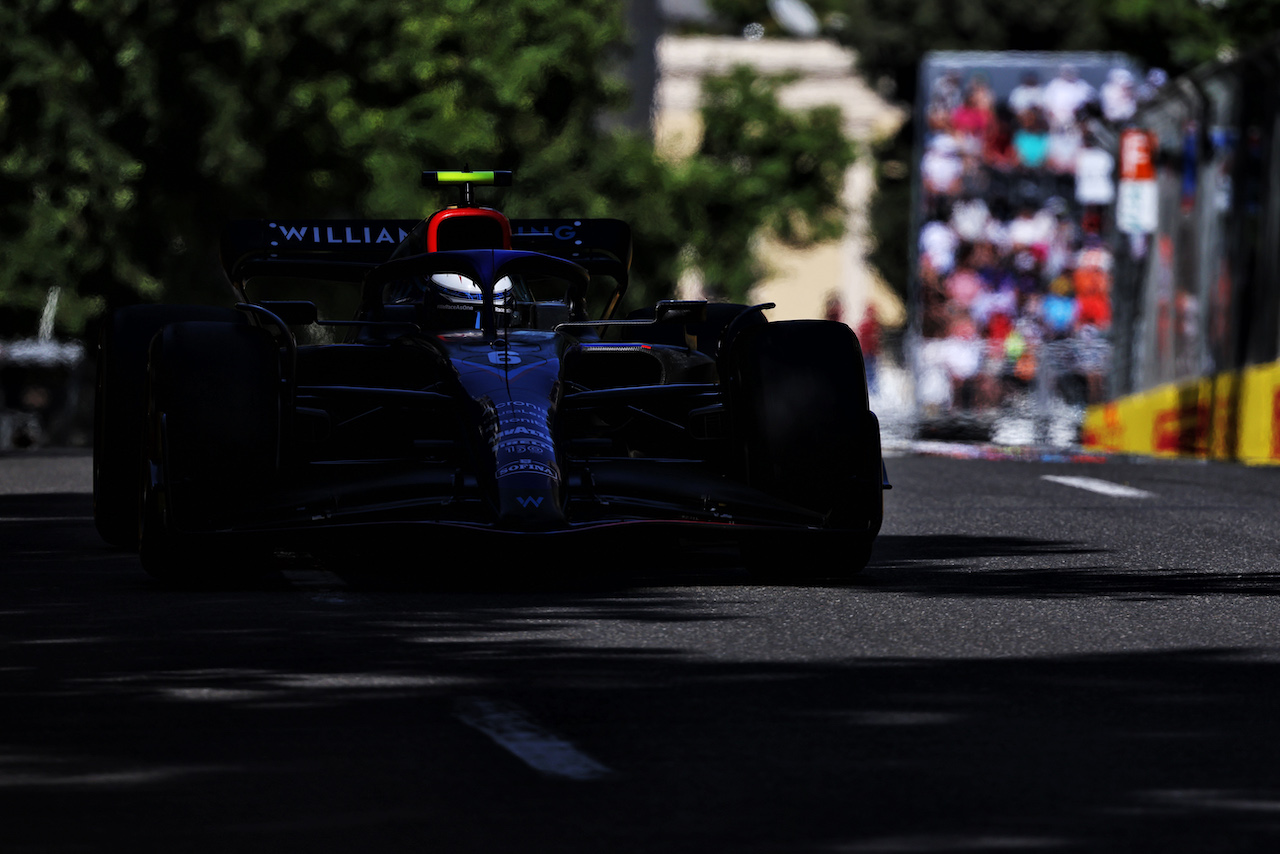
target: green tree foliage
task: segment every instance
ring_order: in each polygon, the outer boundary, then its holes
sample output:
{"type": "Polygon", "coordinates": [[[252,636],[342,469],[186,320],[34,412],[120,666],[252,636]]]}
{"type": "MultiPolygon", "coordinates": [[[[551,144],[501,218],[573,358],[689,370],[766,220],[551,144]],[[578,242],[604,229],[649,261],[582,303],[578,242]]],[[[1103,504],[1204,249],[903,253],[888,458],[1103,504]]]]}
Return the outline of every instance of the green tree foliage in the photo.
{"type": "MultiPolygon", "coordinates": [[[[221,220],[228,215],[321,215],[349,212],[362,202],[370,213],[415,213],[425,201],[414,188],[416,172],[426,164],[494,163],[519,170],[527,152],[569,164],[590,140],[597,112],[626,98],[622,84],[597,73],[602,54],[623,37],[622,26],[609,0],[554,5],[532,0],[487,4],[465,0],[428,0],[410,5],[396,0],[243,0],[239,2],[158,3],[141,0],[18,0],[0,7],[0,28],[6,46],[0,61],[0,229],[7,251],[0,277],[0,301],[27,310],[49,285],[72,282],[82,296],[126,301],[186,290],[207,301],[223,299],[211,256],[221,220]]],[[[73,332],[84,314],[60,318],[73,332]]]]}
{"type": "Polygon", "coordinates": [[[747,302],[750,288],[768,273],[754,253],[758,237],[767,233],[797,247],[841,236],[847,214],[839,201],[845,173],[855,157],[851,143],[842,134],[839,111],[829,107],[793,113],[780,107],[776,92],[790,78],[762,76],[744,66],[723,76],[704,79],[703,138],[696,154],[675,164],[659,161],[649,140],[624,135],[600,136],[593,145],[594,156],[565,173],[557,163],[545,178],[541,162],[521,175],[506,207],[511,213],[615,216],[631,222],[637,243],[629,305],[637,307],[669,295],[673,284],[690,265],[699,268],[710,298],[747,302]],[[557,181],[556,175],[572,174],[585,180],[557,181]]]}
{"type": "Polygon", "coordinates": [[[704,80],[704,135],[698,154],[680,167],[682,218],[689,226],[689,240],[706,283],[715,296],[744,301],[751,286],[765,274],[751,248],[762,230],[794,246],[832,239],[843,234],[846,213],[840,200],[845,173],[854,160],[853,146],[842,134],[840,113],[835,107],[823,107],[800,113],[787,112],[778,104],[777,89],[788,81],[787,76],[762,77],[742,66],[725,76],[704,80]]]}
{"type": "Polygon", "coordinates": [[[190,0],[7,0],[0,13],[0,334],[30,334],[49,288],[62,285],[58,329],[75,334],[102,305],[162,298],[222,303],[227,296],[216,259],[216,242],[223,218],[254,216],[414,216],[453,198],[424,196],[415,179],[422,168],[503,168],[517,171],[517,186],[497,200],[514,215],[618,216],[634,223],[637,241],[634,291],[645,299],[664,294],[678,274],[682,247],[691,246],[726,293],[739,295],[758,271],[750,265],[750,234],[762,224],[794,239],[832,234],[835,164],[842,158],[829,116],[791,117],[773,103],[771,84],[739,78],[712,100],[705,153],[674,167],[658,159],[647,139],[602,130],[600,114],[626,103],[626,85],[604,71],[627,38],[617,0],[416,0],[190,0]],[[786,139],[794,133],[835,154],[805,155],[786,139]],[[751,118],[735,120],[726,109],[734,86],[745,87],[739,105],[751,118]]]}
{"type": "MultiPolygon", "coordinates": [[[[1070,4],[1040,0],[808,0],[826,29],[826,33],[857,50],[861,69],[873,83],[883,77],[893,82],[901,98],[914,98],[917,66],[925,53],[932,50],[1113,51],[1129,53],[1145,65],[1179,73],[1227,54],[1244,52],[1275,36],[1280,18],[1280,0],[1079,0],[1070,4]]],[[[730,31],[752,22],[763,23],[770,34],[784,34],[769,14],[767,0],[709,0],[730,31]]]]}

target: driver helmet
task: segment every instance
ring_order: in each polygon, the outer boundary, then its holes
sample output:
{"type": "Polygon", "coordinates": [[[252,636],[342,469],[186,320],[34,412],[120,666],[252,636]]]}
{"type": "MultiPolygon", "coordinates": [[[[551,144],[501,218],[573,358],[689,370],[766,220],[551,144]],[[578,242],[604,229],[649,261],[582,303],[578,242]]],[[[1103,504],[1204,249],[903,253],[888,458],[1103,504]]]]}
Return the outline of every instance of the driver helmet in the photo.
{"type": "MultiPolygon", "coordinates": [[[[455,329],[480,328],[483,293],[476,280],[462,274],[441,272],[392,282],[384,291],[384,304],[417,305],[430,312],[423,319],[432,329],[455,329]]],[[[499,326],[510,326],[514,321],[514,305],[518,297],[515,284],[509,276],[503,276],[494,283],[493,298],[499,326]]]]}
{"type": "MultiPolygon", "coordinates": [[[[455,273],[435,273],[430,276],[430,281],[438,296],[456,304],[479,304],[483,298],[482,290],[475,281],[468,277],[455,273]]],[[[509,296],[513,288],[512,280],[505,275],[494,283],[494,304],[502,304],[509,296]]]]}
{"type": "MultiPolygon", "coordinates": [[[[446,304],[479,306],[483,300],[482,289],[472,278],[456,273],[435,273],[426,278],[418,277],[391,282],[384,291],[384,304],[446,304]]],[[[514,287],[510,277],[504,276],[494,283],[494,303],[501,306],[512,294],[514,287]]]]}

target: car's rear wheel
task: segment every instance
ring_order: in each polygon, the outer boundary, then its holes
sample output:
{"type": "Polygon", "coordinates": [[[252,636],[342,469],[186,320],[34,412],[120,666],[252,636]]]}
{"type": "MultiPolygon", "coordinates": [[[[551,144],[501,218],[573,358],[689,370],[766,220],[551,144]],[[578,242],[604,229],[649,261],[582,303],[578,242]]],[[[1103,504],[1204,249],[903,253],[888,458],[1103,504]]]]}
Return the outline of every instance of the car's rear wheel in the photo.
{"type": "Polygon", "coordinates": [[[103,323],[97,354],[94,423],[93,492],[95,526],[104,540],[116,546],[137,547],[139,525],[139,475],[142,465],[147,403],[147,363],[149,346],[156,333],[169,323],[200,320],[232,323],[241,322],[244,316],[232,309],[196,306],[144,305],[119,308],[103,323]]]}
{"type": "Polygon", "coordinates": [[[743,554],[758,574],[785,579],[853,575],[865,566],[883,517],[881,452],[878,421],[869,408],[864,365],[856,337],[846,325],[825,321],[785,321],[748,329],[733,340],[728,358],[727,392],[742,476],[754,487],[820,514],[821,536],[811,540],[823,553],[807,556],[795,553],[795,539],[744,543],[743,554]]]}
{"type": "Polygon", "coordinates": [[[267,333],[253,326],[211,322],[169,324],[153,339],[148,376],[146,463],[140,507],[140,555],[145,571],[166,582],[205,582],[242,576],[251,564],[229,551],[230,539],[218,533],[233,524],[240,512],[275,481],[278,467],[281,415],[281,375],[279,349],[267,333]]]}

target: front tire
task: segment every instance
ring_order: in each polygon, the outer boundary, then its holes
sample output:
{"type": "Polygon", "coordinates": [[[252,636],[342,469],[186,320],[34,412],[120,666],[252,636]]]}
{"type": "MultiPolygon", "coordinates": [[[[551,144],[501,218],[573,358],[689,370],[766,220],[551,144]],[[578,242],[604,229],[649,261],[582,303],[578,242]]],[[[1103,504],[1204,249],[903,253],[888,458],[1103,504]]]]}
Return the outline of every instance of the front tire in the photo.
{"type": "Polygon", "coordinates": [[[278,472],[281,416],[281,375],[279,350],[266,331],[251,326],[212,322],[192,322],[167,325],[152,342],[148,375],[147,450],[140,510],[140,555],[145,571],[165,582],[206,581],[237,574],[238,566],[222,548],[211,546],[222,528],[230,527],[257,495],[271,488],[278,472]]]}
{"type": "Polygon", "coordinates": [[[117,309],[103,323],[97,350],[94,416],[93,494],[95,527],[106,542],[120,547],[137,547],[139,526],[139,475],[143,462],[147,404],[147,366],[149,347],[157,332],[170,323],[189,321],[243,322],[243,315],[232,309],[197,306],[141,305],[117,309]]]}
{"type": "Polygon", "coordinates": [[[856,336],[846,325],[827,321],[784,321],[748,329],[732,341],[728,361],[727,390],[741,474],[752,486],[820,514],[822,535],[813,541],[826,545],[811,565],[798,562],[793,539],[745,544],[742,552],[757,574],[793,578],[853,575],[865,567],[883,519],[882,464],[878,419],[869,409],[865,369],[856,336]]]}

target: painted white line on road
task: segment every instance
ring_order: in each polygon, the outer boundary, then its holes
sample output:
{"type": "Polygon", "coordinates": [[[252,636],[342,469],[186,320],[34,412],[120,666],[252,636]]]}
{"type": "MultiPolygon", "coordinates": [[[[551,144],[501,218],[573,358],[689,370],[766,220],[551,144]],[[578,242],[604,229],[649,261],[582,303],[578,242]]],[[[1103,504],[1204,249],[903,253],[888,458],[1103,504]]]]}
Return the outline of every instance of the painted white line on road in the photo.
{"type": "Polygon", "coordinates": [[[581,752],[571,744],[529,720],[522,710],[510,704],[477,698],[459,700],[456,713],[462,722],[480,731],[534,769],[548,776],[576,780],[594,780],[613,776],[612,770],[581,752]]]}
{"type": "Polygon", "coordinates": [[[1155,493],[1099,479],[1084,477],[1042,475],[1042,479],[1056,483],[1093,492],[1111,497],[1130,498],[1134,499],[1155,497],[1155,493]]]}

